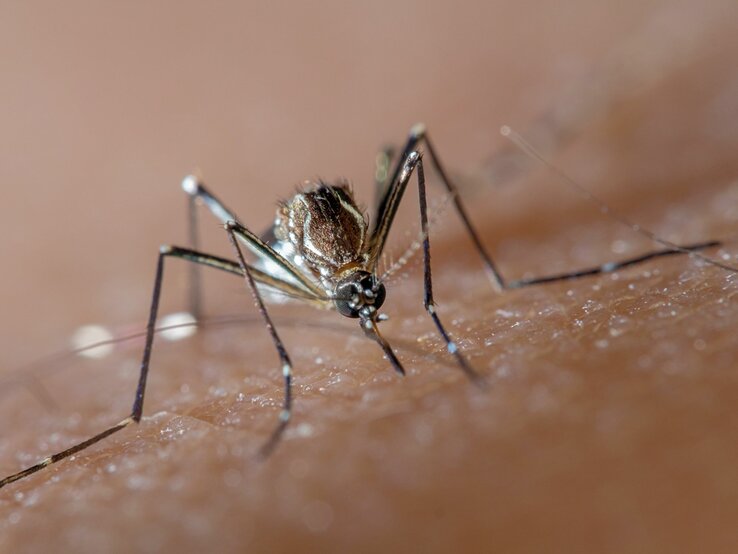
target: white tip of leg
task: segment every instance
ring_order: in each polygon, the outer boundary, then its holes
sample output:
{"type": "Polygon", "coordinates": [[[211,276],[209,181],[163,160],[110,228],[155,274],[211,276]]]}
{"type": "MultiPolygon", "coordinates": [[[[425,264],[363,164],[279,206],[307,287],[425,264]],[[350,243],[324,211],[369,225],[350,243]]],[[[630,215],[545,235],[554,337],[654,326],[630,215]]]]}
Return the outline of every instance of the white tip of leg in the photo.
{"type": "Polygon", "coordinates": [[[456,353],[458,349],[456,343],[454,342],[449,342],[447,346],[448,352],[452,354],[454,354],[456,353]]]}
{"type": "Polygon", "coordinates": [[[424,123],[417,123],[410,129],[410,134],[415,137],[420,137],[425,135],[426,131],[426,127],[424,123]]]}
{"type": "Polygon", "coordinates": [[[196,176],[192,175],[187,175],[183,180],[181,185],[183,190],[190,195],[196,195],[198,191],[199,186],[199,182],[196,176]]]}

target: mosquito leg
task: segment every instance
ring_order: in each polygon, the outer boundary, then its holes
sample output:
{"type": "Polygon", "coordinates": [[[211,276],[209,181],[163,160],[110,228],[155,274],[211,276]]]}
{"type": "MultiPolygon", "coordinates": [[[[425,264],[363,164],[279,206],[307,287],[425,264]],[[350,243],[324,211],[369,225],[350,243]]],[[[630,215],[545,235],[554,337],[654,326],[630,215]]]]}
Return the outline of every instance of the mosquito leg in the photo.
{"type": "Polygon", "coordinates": [[[413,152],[408,157],[403,175],[407,171],[412,172],[412,166],[416,162],[416,167],[419,196],[419,203],[421,223],[421,231],[423,236],[424,270],[424,307],[429,314],[446,344],[448,352],[454,356],[462,369],[469,379],[479,386],[483,386],[485,382],[482,377],[468,363],[459,350],[457,345],[451,338],[442,323],[436,311],[432,288],[432,280],[430,246],[428,226],[427,203],[424,171],[422,158],[417,152],[413,152]]]}
{"type": "Polygon", "coordinates": [[[412,128],[402,153],[396,164],[386,193],[380,202],[373,232],[378,243],[376,247],[377,258],[381,253],[388,229],[383,232],[379,227],[386,215],[390,218],[389,222],[390,226],[397,207],[389,192],[400,177],[400,173],[409,157],[422,142],[426,144],[431,161],[453,201],[454,206],[488,271],[489,276],[496,290],[501,291],[506,288],[505,280],[490,256],[487,252],[471,222],[462,203],[456,187],[448,176],[441,163],[432,144],[428,139],[426,130],[424,125],[418,124],[412,128]]]}
{"type": "Polygon", "coordinates": [[[132,423],[140,421],[143,405],[144,395],[153,343],[155,325],[158,309],[163,277],[164,259],[168,252],[165,246],[161,251],[158,258],[151,306],[147,325],[146,340],[141,365],[139,380],[131,414],[117,424],[67,449],[47,457],[36,464],[24,470],[0,480],[0,488],[34,473],[48,466],[75,454],[128,426],[132,423]]]}
{"type": "MultiPolygon", "coordinates": [[[[192,264],[189,273],[188,294],[189,310],[191,315],[198,321],[202,320],[203,310],[203,297],[201,273],[201,269],[199,264],[192,264]]],[[[197,213],[197,200],[195,196],[188,195],[188,245],[191,250],[199,250],[199,229],[197,213]]]]}
{"type": "Polygon", "coordinates": [[[196,199],[201,200],[214,216],[220,220],[224,224],[230,221],[237,221],[239,220],[233,211],[226,207],[224,203],[219,199],[195,176],[189,174],[182,182],[182,189],[190,196],[196,199]]]}
{"type": "Polygon", "coordinates": [[[292,412],[292,365],[288,354],[275,328],[260,294],[250,267],[246,263],[238,241],[237,234],[246,231],[240,224],[234,221],[228,221],[225,226],[229,238],[243,273],[247,286],[251,292],[255,303],[264,320],[266,326],[279,356],[282,366],[282,373],[284,380],[284,397],[278,423],[270,437],[260,450],[260,457],[265,458],[274,450],[281,438],[291,418],[292,412]]]}
{"type": "Polygon", "coordinates": [[[495,288],[500,291],[506,288],[506,283],[498,268],[486,250],[473,226],[461,201],[457,188],[450,178],[442,165],[434,147],[429,139],[424,125],[416,125],[411,131],[411,140],[414,136],[417,142],[424,141],[428,151],[429,156],[434,167],[440,176],[441,180],[452,199],[455,208],[475,247],[483,261],[488,271],[488,274],[495,288]]]}
{"type": "MultiPolygon", "coordinates": [[[[190,249],[199,251],[199,227],[197,213],[197,207],[198,201],[203,202],[213,215],[218,218],[224,223],[230,220],[238,220],[237,216],[206,188],[199,178],[194,175],[187,175],[182,182],[182,188],[188,195],[188,240],[190,249]]],[[[190,267],[188,300],[190,308],[190,312],[196,320],[201,319],[203,312],[203,298],[201,272],[200,264],[194,264],[190,267]]]]}
{"type": "Polygon", "coordinates": [[[685,253],[685,251],[695,251],[718,245],[715,241],[708,242],[681,247],[669,248],[652,252],[624,261],[607,263],[600,266],[553,276],[508,282],[504,278],[482,244],[478,234],[474,229],[459,196],[457,188],[448,176],[432,143],[424,126],[420,124],[412,128],[402,157],[395,168],[393,175],[393,180],[398,178],[402,162],[412,150],[424,143],[432,163],[453,201],[455,208],[486,267],[493,283],[498,290],[511,289],[538,284],[578,278],[593,275],[615,271],[628,266],[644,262],[654,258],[685,253]]]}
{"type": "MultiPolygon", "coordinates": [[[[248,249],[262,261],[279,266],[279,270],[285,274],[299,287],[303,289],[304,295],[313,299],[320,298],[325,299],[325,294],[296,268],[293,263],[286,259],[263,240],[239,223],[234,229],[236,235],[248,249]]],[[[228,209],[222,202],[199,181],[193,176],[185,178],[182,184],[183,190],[192,197],[198,199],[204,203],[215,217],[221,220],[224,225],[234,222],[238,223],[239,219],[232,210],[228,209]]]]}
{"type": "Polygon", "coordinates": [[[667,249],[651,252],[632,258],[621,261],[611,262],[595,267],[588,268],[571,272],[542,277],[512,281],[506,285],[509,289],[520,288],[535,285],[569,280],[594,275],[609,273],[619,270],[625,267],[642,263],[656,258],[684,254],[684,250],[691,251],[696,251],[721,245],[721,241],[709,241],[690,245],[683,246],[681,250],[667,249]]]}
{"type": "Polygon", "coordinates": [[[374,213],[378,212],[379,206],[389,184],[390,172],[393,161],[396,155],[396,147],[389,145],[385,145],[377,154],[375,160],[375,172],[374,176],[375,198],[374,204],[375,208],[374,213]]]}
{"type": "MultiPolygon", "coordinates": [[[[393,220],[413,172],[417,171],[421,225],[421,231],[423,238],[424,266],[424,306],[446,344],[448,352],[455,357],[461,368],[470,380],[479,385],[485,384],[482,377],[475,371],[471,367],[463,356],[445,328],[436,312],[432,289],[432,281],[430,247],[428,228],[427,203],[424,172],[422,158],[418,152],[414,150],[407,151],[407,146],[402,159],[401,171],[396,171],[381,203],[374,230],[370,239],[369,257],[372,269],[375,270],[377,262],[385,242],[393,220]]],[[[408,144],[413,144],[412,136],[408,144]]]]}
{"type": "Polygon", "coordinates": [[[68,449],[52,455],[29,467],[24,470],[0,480],[0,488],[26,477],[91,446],[96,443],[133,423],[132,417],[128,417],[116,425],[68,449]]]}
{"type": "Polygon", "coordinates": [[[289,295],[303,294],[300,289],[289,283],[280,282],[254,268],[233,261],[190,249],[171,246],[162,246],[157,263],[151,305],[146,329],[145,344],[140,369],[139,379],[131,412],[125,419],[88,439],[42,460],[38,463],[10,476],[0,480],[0,488],[32,474],[48,466],[75,454],[91,446],[131,424],[140,422],[143,411],[144,398],[155,333],[155,328],[163,280],[165,257],[172,257],[239,275],[249,275],[253,282],[252,271],[257,281],[268,285],[289,295]]]}

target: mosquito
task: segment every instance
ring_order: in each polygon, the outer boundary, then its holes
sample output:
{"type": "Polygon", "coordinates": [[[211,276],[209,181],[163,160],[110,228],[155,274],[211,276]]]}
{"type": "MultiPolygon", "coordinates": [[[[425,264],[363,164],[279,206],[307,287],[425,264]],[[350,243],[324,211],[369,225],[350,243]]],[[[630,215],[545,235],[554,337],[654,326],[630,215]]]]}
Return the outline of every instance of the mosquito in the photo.
{"type": "MultiPolygon", "coordinates": [[[[292,417],[293,396],[292,387],[293,364],[267,310],[264,292],[269,291],[322,308],[333,309],[343,316],[357,320],[365,335],[378,344],[392,368],[401,375],[406,374],[403,364],[377,326],[385,317],[380,312],[386,297],[386,288],[377,269],[399,207],[413,174],[417,181],[423,260],[423,305],[444,343],[447,352],[470,381],[483,388],[486,380],[469,363],[437,313],[433,292],[424,156],[428,157],[485,267],[495,290],[499,291],[611,272],[661,256],[688,253],[730,270],[735,269],[700,255],[694,251],[720,245],[716,240],[682,247],[668,242],[614,214],[609,214],[668,248],[637,257],[560,275],[515,281],[505,279],[485,249],[463,205],[456,186],[449,177],[424,126],[419,124],[413,127],[399,157],[387,149],[379,158],[376,182],[377,192],[372,227],[356,202],[347,182],[326,183],[322,181],[311,183],[278,207],[274,224],[268,232],[260,237],[241,223],[237,215],[212,193],[199,178],[187,176],[181,186],[190,198],[190,248],[162,245],[158,256],[138,382],[131,413],[118,423],[87,439],[1,480],[0,487],[13,483],[83,450],[141,420],[163,281],[165,260],[175,258],[191,262],[193,268],[208,267],[233,274],[244,279],[279,357],[284,385],[283,401],[277,424],[259,452],[262,457],[268,456],[279,442],[292,417]],[[232,260],[198,250],[195,214],[196,203],[203,203],[223,225],[233,251],[232,260]],[[246,262],[243,246],[254,256],[255,263],[246,262]]],[[[191,309],[199,317],[201,309],[198,273],[193,273],[191,309]]],[[[520,138],[513,138],[524,149],[533,149],[520,138]]],[[[590,195],[590,200],[601,201],[590,195]]]]}

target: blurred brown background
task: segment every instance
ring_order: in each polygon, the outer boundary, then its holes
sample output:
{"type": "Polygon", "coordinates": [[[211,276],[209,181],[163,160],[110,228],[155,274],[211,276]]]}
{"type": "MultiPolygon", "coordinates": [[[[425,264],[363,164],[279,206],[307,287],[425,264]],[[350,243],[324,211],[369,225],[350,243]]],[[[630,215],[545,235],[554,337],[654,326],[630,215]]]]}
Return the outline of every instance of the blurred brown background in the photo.
{"type": "MultiPolygon", "coordinates": [[[[349,176],[364,204],[370,204],[374,153],[382,143],[402,141],[413,122],[424,121],[464,192],[490,249],[511,278],[596,264],[653,247],[597,214],[596,208],[552,184],[553,178],[533,166],[516,173],[520,159],[498,134],[500,125],[510,124],[616,207],[674,240],[685,242],[735,235],[738,119],[737,12],[734,2],[571,3],[467,2],[271,4],[253,2],[59,3],[4,2],[0,7],[0,149],[2,286],[0,328],[4,372],[65,346],[75,327],[91,322],[138,328],[146,315],[158,245],[185,242],[185,199],[178,182],[194,169],[257,231],[272,221],[275,200],[287,196],[303,178],[349,176]]],[[[735,399],[735,280],[717,270],[670,260],[624,304],[628,288],[605,280],[603,298],[591,282],[500,298],[491,291],[452,216],[436,238],[440,302],[476,367],[501,379],[508,370],[518,376],[481,401],[457,375],[432,338],[411,350],[423,324],[418,279],[398,284],[391,329],[409,361],[435,347],[440,367],[399,386],[371,344],[286,333],[302,367],[298,420],[318,428],[319,438],[289,441],[265,467],[254,464],[249,454],[267,432],[275,410],[238,412],[241,422],[227,422],[238,393],[251,394],[243,356],[256,366],[266,407],[279,397],[279,383],[270,373],[275,358],[258,326],[246,352],[197,346],[181,364],[176,347],[162,352],[146,413],[168,412],[167,422],[149,423],[104,447],[87,464],[66,464],[58,484],[42,476],[0,491],[4,552],[38,551],[52,544],[64,551],[216,551],[409,548],[487,551],[735,551],[738,502],[735,399]],[[625,343],[603,352],[598,323],[583,335],[567,336],[577,319],[587,321],[587,302],[599,302],[602,318],[629,316],[625,343]],[[191,444],[147,448],[173,420],[183,413],[191,444]],[[502,313],[541,325],[513,335],[502,313]],[[428,443],[414,426],[421,418],[437,429],[428,443]],[[130,484],[133,471],[154,481],[143,491],[130,484]],[[171,400],[186,378],[197,395],[171,400]],[[340,364],[357,356],[363,360],[347,374],[340,364]],[[572,340],[552,354],[559,331],[572,340]],[[209,387],[215,383],[228,393],[221,402],[209,387]],[[120,467],[116,475],[104,475],[109,462],[120,467]],[[576,394],[560,383],[576,378],[576,394]],[[669,321],[672,303],[684,311],[669,321]],[[126,452],[137,460],[123,470],[126,452]],[[217,373],[224,359],[236,365],[217,373]],[[649,373],[636,371],[648,357],[649,373]],[[206,373],[186,374],[192,364],[206,373]],[[231,445],[227,457],[216,445],[231,445]]],[[[62,424],[21,392],[3,395],[2,474],[119,419],[132,401],[137,351],[113,362],[97,362],[95,379],[68,367],[52,389],[83,422],[62,424]]],[[[235,281],[208,276],[210,312],[252,310],[235,281]]],[[[185,272],[171,263],[164,309],[181,308],[185,272]]],[[[229,252],[218,225],[205,218],[208,243],[217,254],[229,252]]],[[[416,217],[415,191],[409,192],[408,221],[416,217]]],[[[288,321],[294,312],[283,308],[277,316],[288,321]]]]}

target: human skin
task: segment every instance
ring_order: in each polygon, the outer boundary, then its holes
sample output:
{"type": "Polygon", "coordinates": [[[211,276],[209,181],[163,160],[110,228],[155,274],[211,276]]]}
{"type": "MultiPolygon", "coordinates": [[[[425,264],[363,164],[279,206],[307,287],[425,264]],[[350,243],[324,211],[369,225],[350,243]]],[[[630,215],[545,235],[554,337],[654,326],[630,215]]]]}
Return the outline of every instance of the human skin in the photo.
{"type": "MultiPolygon", "coordinates": [[[[353,321],[300,306],[276,306],[271,312],[295,364],[295,418],[283,444],[264,462],[255,454],[276,422],[281,399],[280,363],[241,282],[226,275],[206,281],[208,314],[243,313],[245,323],[203,329],[193,338],[175,343],[157,340],[143,421],[71,459],[0,491],[1,551],[735,551],[734,521],[738,515],[735,325],[738,320],[736,275],[683,257],[658,260],[606,276],[496,294],[450,208],[437,209],[432,222],[434,281],[439,312],[471,364],[488,379],[483,392],[468,382],[447,354],[422,307],[420,256],[415,256],[401,277],[390,281],[385,311],[391,319],[381,325],[409,372],[399,378],[353,321]]],[[[724,249],[710,249],[711,256],[729,255],[735,264],[735,122],[720,115],[730,88],[728,36],[715,32],[699,63],[679,68],[635,96],[592,112],[572,131],[578,138],[567,148],[553,148],[555,161],[630,217],[672,240],[729,239],[724,249]]],[[[506,276],[561,272],[641,253],[655,247],[559,186],[554,176],[532,165],[505,187],[494,187],[485,161],[501,148],[504,139],[494,139],[484,152],[472,121],[454,130],[428,126],[447,165],[457,177],[481,236],[506,276]]],[[[42,382],[59,405],[48,409],[22,387],[4,388],[0,467],[8,474],[78,441],[128,415],[138,370],[141,343],[121,346],[111,357],[44,365],[42,382]]],[[[60,253],[41,237],[39,245],[13,251],[20,263],[31,271],[40,254],[49,254],[52,268],[42,265],[47,281],[52,272],[63,298],[50,299],[52,321],[68,319],[66,331],[42,321],[32,345],[14,343],[34,326],[39,313],[8,299],[5,350],[9,360],[52,352],[55,344],[41,340],[45,330],[66,336],[76,323],[96,317],[115,328],[145,319],[156,248],[130,254],[136,288],[116,287],[129,277],[113,276],[103,250],[97,260],[76,262],[77,248],[60,253]],[[88,281],[100,273],[114,284],[99,289],[88,281]],[[104,298],[101,313],[89,312],[96,298],[104,298]],[[72,257],[80,270],[60,270],[72,257]]],[[[124,218],[123,230],[104,220],[104,243],[125,244],[140,224],[155,241],[182,242],[177,208],[151,215],[160,227],[149,227],[144,216],[124,218]]],[[[222,192],[216,178],[208,183],[258,229],[272,220],[271,196],[290,194],[292,180],[255,207],[257,188],[222,192]]],[[[417,229],[417,189],[409,190],[393,250],[397,256],[417,229]]],[[[183,272],[169,263],[164,312],[181,307],[183,272]]],[[[354,164],[357,193],[369,205],[371,159],[354,164]]],[[[227,254],[227,243],[216,223],[208,229],[207,246],[227,254]]],[[[176,203],[176,184],[151,193],[176,203]]],[[[258,162],[273,167],[283,162],[277,155],[258,162]]],[[[436,180],[429,183],[438,204],[443,202],[436,180]]],[[[7,283],[5,290],[23,291],[23,283],[7,283]]],[[[484,87],[472,93],[482,103],[484,87]]]]}

